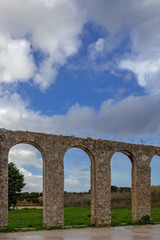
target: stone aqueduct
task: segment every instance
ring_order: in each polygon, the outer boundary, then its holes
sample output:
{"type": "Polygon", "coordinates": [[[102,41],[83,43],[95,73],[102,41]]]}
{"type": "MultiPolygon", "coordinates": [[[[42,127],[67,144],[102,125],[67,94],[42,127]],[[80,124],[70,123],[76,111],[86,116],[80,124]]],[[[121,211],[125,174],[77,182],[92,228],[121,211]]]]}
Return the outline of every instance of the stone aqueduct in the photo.
{"type": "Polygon", "coordinates": [[[128,156],[132,164],[132,218],[134,223],[143,217],[143,216],[151,214],[150,173],[151,172],[150,163],[154,155],[160,155],[160,147],[125,143],[103,140],[96,140],[89,138],[85,139],[68,136],[62,136],[47,134],[33,132],[13,131],[2,129],[0,129],[0,228],[5,228],[8,223],[8,155],[11,148],[15,145],[21,143],[27,143],[33,145],[41,152],[43,159],[43,184],[44,202],[43,219],[44,227],[48,227],[63,226],[64,222],[64,174],[63,159],[65,154],[68,149],[75,147],[82,149],[89,155],[91,162],[91,223],[96,226],[109,225],[111,220],[111,171],[110,162],[112,157],[115,152],[122,152],[128,156]]]}

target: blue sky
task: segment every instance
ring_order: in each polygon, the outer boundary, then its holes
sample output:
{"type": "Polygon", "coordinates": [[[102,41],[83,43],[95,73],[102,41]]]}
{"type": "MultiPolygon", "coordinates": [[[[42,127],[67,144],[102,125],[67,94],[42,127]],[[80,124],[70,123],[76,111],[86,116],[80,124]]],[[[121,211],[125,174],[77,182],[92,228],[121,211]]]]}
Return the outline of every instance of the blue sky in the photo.
{"type": "MultiPolygon", "coordinates": [[[[11,4],[9,0],[0,0],[0,127],[8,129],[34,131],[74,136],[98,138],[136,143],[159,145],[160,129],[160,94],[160,35],[159,31],[160,19],[160,2],[156,0],[129,1],[125,0],[118,1],[104,0],[39,0],[35,1],[29,0],[16,0],[11,4]]],[[[39,188],[38,183],[42,176],[42,159],[35,149],[23,145],[11,150],[10,161],[14,161],[24,174],[27,182],[26,190],[31,191],[39,188]]],[[[81,154],[78,158],[75,149],[72,154],[67,152],[65,163],[65,183],[69,191],[79,191],[87,189],[89,185],[89,171],[80,171],[89,167],[87,158],[83,162],[81,154]],[[73,176],[72,167],[77,176],[73,176]],[[81,162],[76,165],[77,161],[81,162]]],[[[113,164],[113,184],[117,184],[116,179],[124,169],[113,164]]],[[[118,184],[127,185],[130,180],[119,181],[123,177],[119,177],[118,184]]],[[[124,157],[120,153],[117,161],[123,161],[124,157]]],[[[158,176],[155,172],[155,182],[159,183],[158,176]]],[[[125,165],[130,164],[126,159],[125,165]]]]}

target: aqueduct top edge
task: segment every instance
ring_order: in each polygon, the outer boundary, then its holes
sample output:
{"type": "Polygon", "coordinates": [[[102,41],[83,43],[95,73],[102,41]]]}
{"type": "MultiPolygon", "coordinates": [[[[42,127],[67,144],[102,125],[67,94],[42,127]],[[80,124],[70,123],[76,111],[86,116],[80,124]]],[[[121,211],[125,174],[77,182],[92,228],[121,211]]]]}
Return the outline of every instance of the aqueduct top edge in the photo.
{"type": "Polygon", "coordinates": [[[5,145],[7,142],[8,147],[10,148],[19,143],[28,143],[33,145],[38,146],[43,150],[43,146],[47,146],[48,148],[51,143],[52,145],[61,144],[63,148],[63,150],[66,149],[66,151],[70,148],[78,146],[83,148],[83,147],[88,149],[92,152],[96,151],[100,151],[102,153],[108,151],[113,155],[116,152],[120,152],[130,155],[135,156],[136,152],[136,156],[146,154],[151,160],[154,155],[160,155],[160,147],[156,146],[149,145],[135,144],[115,141],[98,139],[86,138],[77,137],[71,136],[56,135],[52,134],[35,132],[25,131],[17,131],[9,130],[2,128],[0,128],[0,143],[4,143],[5,145]]]}

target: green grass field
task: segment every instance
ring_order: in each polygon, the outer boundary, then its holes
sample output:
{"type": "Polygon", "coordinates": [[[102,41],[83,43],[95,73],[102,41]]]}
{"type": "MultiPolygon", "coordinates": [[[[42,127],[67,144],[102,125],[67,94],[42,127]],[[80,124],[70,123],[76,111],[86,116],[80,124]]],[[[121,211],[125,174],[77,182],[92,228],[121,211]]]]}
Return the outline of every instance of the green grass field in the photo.
{"type": "MultiPolygon", "coordinates": [[[[37,230],[39,230],[43,229],[43,211],[40,209],[32,209],[24,208],[26,209],[16,210],[10,210],[9,213],[9,222],[8,229],[4,230],[7,232],[16,231],[23,231],[19,228],[22,228],[24,231],[28,229],[23,229],[25,228],[33,228],[37,230]]],[[[64,219],[65,217],[64,225],[67,226],[71,226],[82,225],[91,226],[90,208],[69,207],[71,208],[65,208],[64,211],[64,219]]],[[[132,224],[132,222],[131,207],[113,207],[112,210],[111,217],[112,215],[111,221],[111,225],[113,226],[128,225],[132,224]]],[[[151,217],[152,219],[152,223],[160,223],[160,206],[154,205],[152,207],[152,213],[151,217]]]]}
{"type": "Polygon", "coordinates": [[[113,226],[124,225],[128,225],[132,224],[132,218],[131,207],[129,206],[125,207],[112,207],[111,214],[111,225],[113,226]]]}
{"type": "MultiPolygon", "coordinates": [[[[44,229],[43,228],[43,211],[42,209],[38,209],[32,208],[34,209],[25,208],[24,209],[18,210],[10,210],[9,212],[8,225],[8,231],[14,231],[14,229],[21,228],[36,228],[36,230],[44,229]]],[[[65,208],[64,211],[64,220],[65,218],[64,224],[65,226],[84,225],[91,226],[90,208],[69,207],[71,208],[65,208]]]]}
{"type": "Polygon", "coordinates": [[[90,208],[88,207],[84,208],[74,207],[69,207],[64,209],[64,225],[67,226],[80,225],[84,225],[91,226],[91,225],[90,208]]]}
{"type": "Polygon", "coordinates": [[[9,229],[20,228],[26,228],[35,227],[37,229],[41,229],[43,226],[43,211],[42,209],[38,209],[32,208],[34,209],[25,208],[24,209],[18,210],[10,210],[9,212],[8,223],[8,227],[9,229]]]}

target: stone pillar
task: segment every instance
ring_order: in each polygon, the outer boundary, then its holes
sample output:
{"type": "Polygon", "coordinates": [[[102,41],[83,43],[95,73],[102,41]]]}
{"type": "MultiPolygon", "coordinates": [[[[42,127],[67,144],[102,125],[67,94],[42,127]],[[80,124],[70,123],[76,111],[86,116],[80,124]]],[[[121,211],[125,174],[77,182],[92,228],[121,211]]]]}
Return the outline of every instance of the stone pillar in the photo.
{"type": "Polygon", "coordinates": [[[91,188],[91,225],[95,225],[95,164],[94,160],[91,160],[90,176],[91,188]]]}
{"type": "Polygon", "coordinates": [[[95,214],[94,218],[95,226],[105,226],[110,225],[111,219],[111,175],[110,162],[106,155],[104,154],[96,153],[96,154],[98,158],[96,163],[95,172],[96,177],[95,188],[95,214]]]}
{"type": "Polygon", "coordinates": [[[43,219],[44,227],[48,228],[53,227],[62,227],[64,224],[64,183],[63,162],[63,156],[60,149],[56,148],[53,149],[49,148],[51,149],[47,149],[45,156],[44,167],[44,192],[43,199],[44,203],[43,212],[43,219]]]}
{"type": "Polygon", "coordinates": [[[137,222],[139,220],[144,216],[151,216],[151,186],[150,181],[151,169],[149,165],[148,164],[142,165],[138,165],[137,163],[133,163],[132,170],[132,220],[133,222],[137,222]]]}
{"type": "Polygon", "coordinates": [[[8,224],[8,151],[2,142],[1,144],[0,142],[0,229],[6,228],[8,224]]]}

